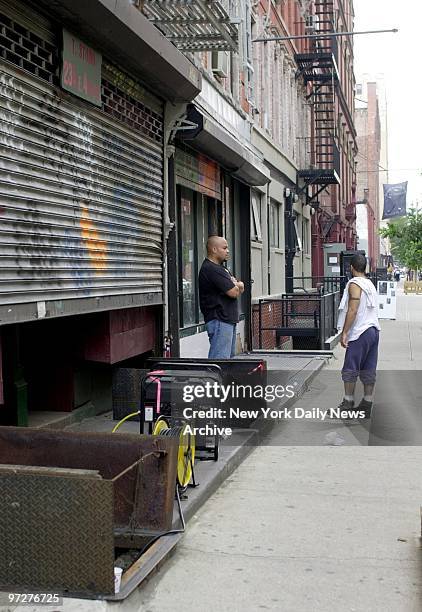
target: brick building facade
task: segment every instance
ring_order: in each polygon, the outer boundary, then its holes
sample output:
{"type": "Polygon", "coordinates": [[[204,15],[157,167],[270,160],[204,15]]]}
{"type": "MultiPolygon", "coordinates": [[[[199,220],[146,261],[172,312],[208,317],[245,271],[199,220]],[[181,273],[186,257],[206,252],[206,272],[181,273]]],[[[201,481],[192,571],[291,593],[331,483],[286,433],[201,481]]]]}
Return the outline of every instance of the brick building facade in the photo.
{"type": "Polygon", "coordinates": [[[380,162],[381,140],[380,117],[377,90],[377,84],[369,81],[366,85],[366,92],[361,91],[359,100],[366,99],[366,104],[360,103],[360,108],[356,108],[355,115],[359,153],[357,159],[357,206],[359,218],[358,230],[359,248],[365,249],[368,258],[370,270],[374,270],[379,265],[380,247],[380,239],[378,232],[380,217],[380,162]]]}

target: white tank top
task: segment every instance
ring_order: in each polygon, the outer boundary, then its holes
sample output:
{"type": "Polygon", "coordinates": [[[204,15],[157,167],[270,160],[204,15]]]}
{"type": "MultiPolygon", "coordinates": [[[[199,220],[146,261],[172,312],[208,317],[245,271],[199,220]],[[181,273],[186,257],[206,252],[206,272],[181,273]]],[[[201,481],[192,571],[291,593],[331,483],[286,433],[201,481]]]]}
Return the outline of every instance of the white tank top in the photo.
{"type": "MultiPolygon", "coordinates": [[[[381,329],[379,324],[378,315],[378,297],[374,286],[371,280],[363,278],[359,278],[359,281],[355,283],[362,289],[359,306],[355,320],[348,334],[348,341],[354,341],[364,332],[371,327],[374,327],[379,330],[381,329]],[[367,292],[371,292],[371,300],[375,305],[375,307],[369,307],[367,292]]],[[[355,282],[354,278],[349,282],[355,282]]]]}

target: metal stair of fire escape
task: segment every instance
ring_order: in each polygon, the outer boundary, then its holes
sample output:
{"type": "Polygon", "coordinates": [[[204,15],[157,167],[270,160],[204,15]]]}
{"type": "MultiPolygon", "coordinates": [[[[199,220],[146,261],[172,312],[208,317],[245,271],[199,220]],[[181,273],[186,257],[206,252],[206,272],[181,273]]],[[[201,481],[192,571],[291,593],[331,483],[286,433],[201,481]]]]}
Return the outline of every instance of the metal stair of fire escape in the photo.
{"type": "MultiPolygon", "coordinates": [[[[335,164],[335,152],[334,148],[335,128],[335,86],[334,77],[332,69],[333,38],[322,38],[318,40],[318,52],[329,57],[329,61],[324,60],[324,72],[327,73],[327,79],[320,82],[318,87],[314,89],[313,99],[314,107],[315,135],[315,164],[317,168],[322,168],[328,170],[334,168],[335,164]]],[[[318,30],[321,34],[330,34],[334,29],[334,4],[332,1],[322,0],[314,3],[315,14],[317,18],[318,30]]]]}
{"type": "MultiPolygon", "coordinates": [[[[329,36],[313,39],[310,52],[295,55],[299,70],[298,73],[304,80],[306,84],[311,84],[312,90],[309,98],[313,107],[314,124],[312,154],[312,167],[298,171],[298,177],[310,185],[318,185],[339,184],[339,155],[335,141],[336,129],[336,115],[335,111],[336,89],[338,78],[338,72],[336,59],[337,51],[337,40],[329,36]]],[[[314,14],[316,18],[317,28],[315,34],[328,35],[334,31],[334,2],[325,0],[317,0],[314,4],[314,14]]]]}

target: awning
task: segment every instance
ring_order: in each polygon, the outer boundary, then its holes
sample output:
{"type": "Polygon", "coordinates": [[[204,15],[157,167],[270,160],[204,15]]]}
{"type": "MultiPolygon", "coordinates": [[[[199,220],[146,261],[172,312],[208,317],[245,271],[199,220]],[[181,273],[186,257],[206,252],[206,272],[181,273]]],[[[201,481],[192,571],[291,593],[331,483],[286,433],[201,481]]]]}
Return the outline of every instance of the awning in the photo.
{"type": "Polygon", "coordinates": [[[197,125],[197,127],[179,132],[178,139],[184,142],[188,142],[195,149],[209,156],[230,172],[233,176],[252,186],[259,186],[264,185],[270,181],[270,172],[258,155],[244,145],[205,112],[193,104],[189,104],[187,120],[197,125]]]}

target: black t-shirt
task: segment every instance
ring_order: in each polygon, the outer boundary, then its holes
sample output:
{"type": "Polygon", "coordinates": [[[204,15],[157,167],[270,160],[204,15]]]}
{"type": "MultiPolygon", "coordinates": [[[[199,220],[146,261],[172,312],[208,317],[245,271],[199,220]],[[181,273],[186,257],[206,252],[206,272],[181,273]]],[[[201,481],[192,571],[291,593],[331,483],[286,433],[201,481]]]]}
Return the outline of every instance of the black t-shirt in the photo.
{"type": "Polygon", "coordinates": [[[204,317],[205,323],[211,320],[216,319],[228,323],[237,323],[239,319],[238,303],[237,298],[231,298],[225,294],[235,286],[232,280],[229,271],[222,265],[217,264],[205,258],[199,273],[199,285],[200,307],[204,317]]]}

